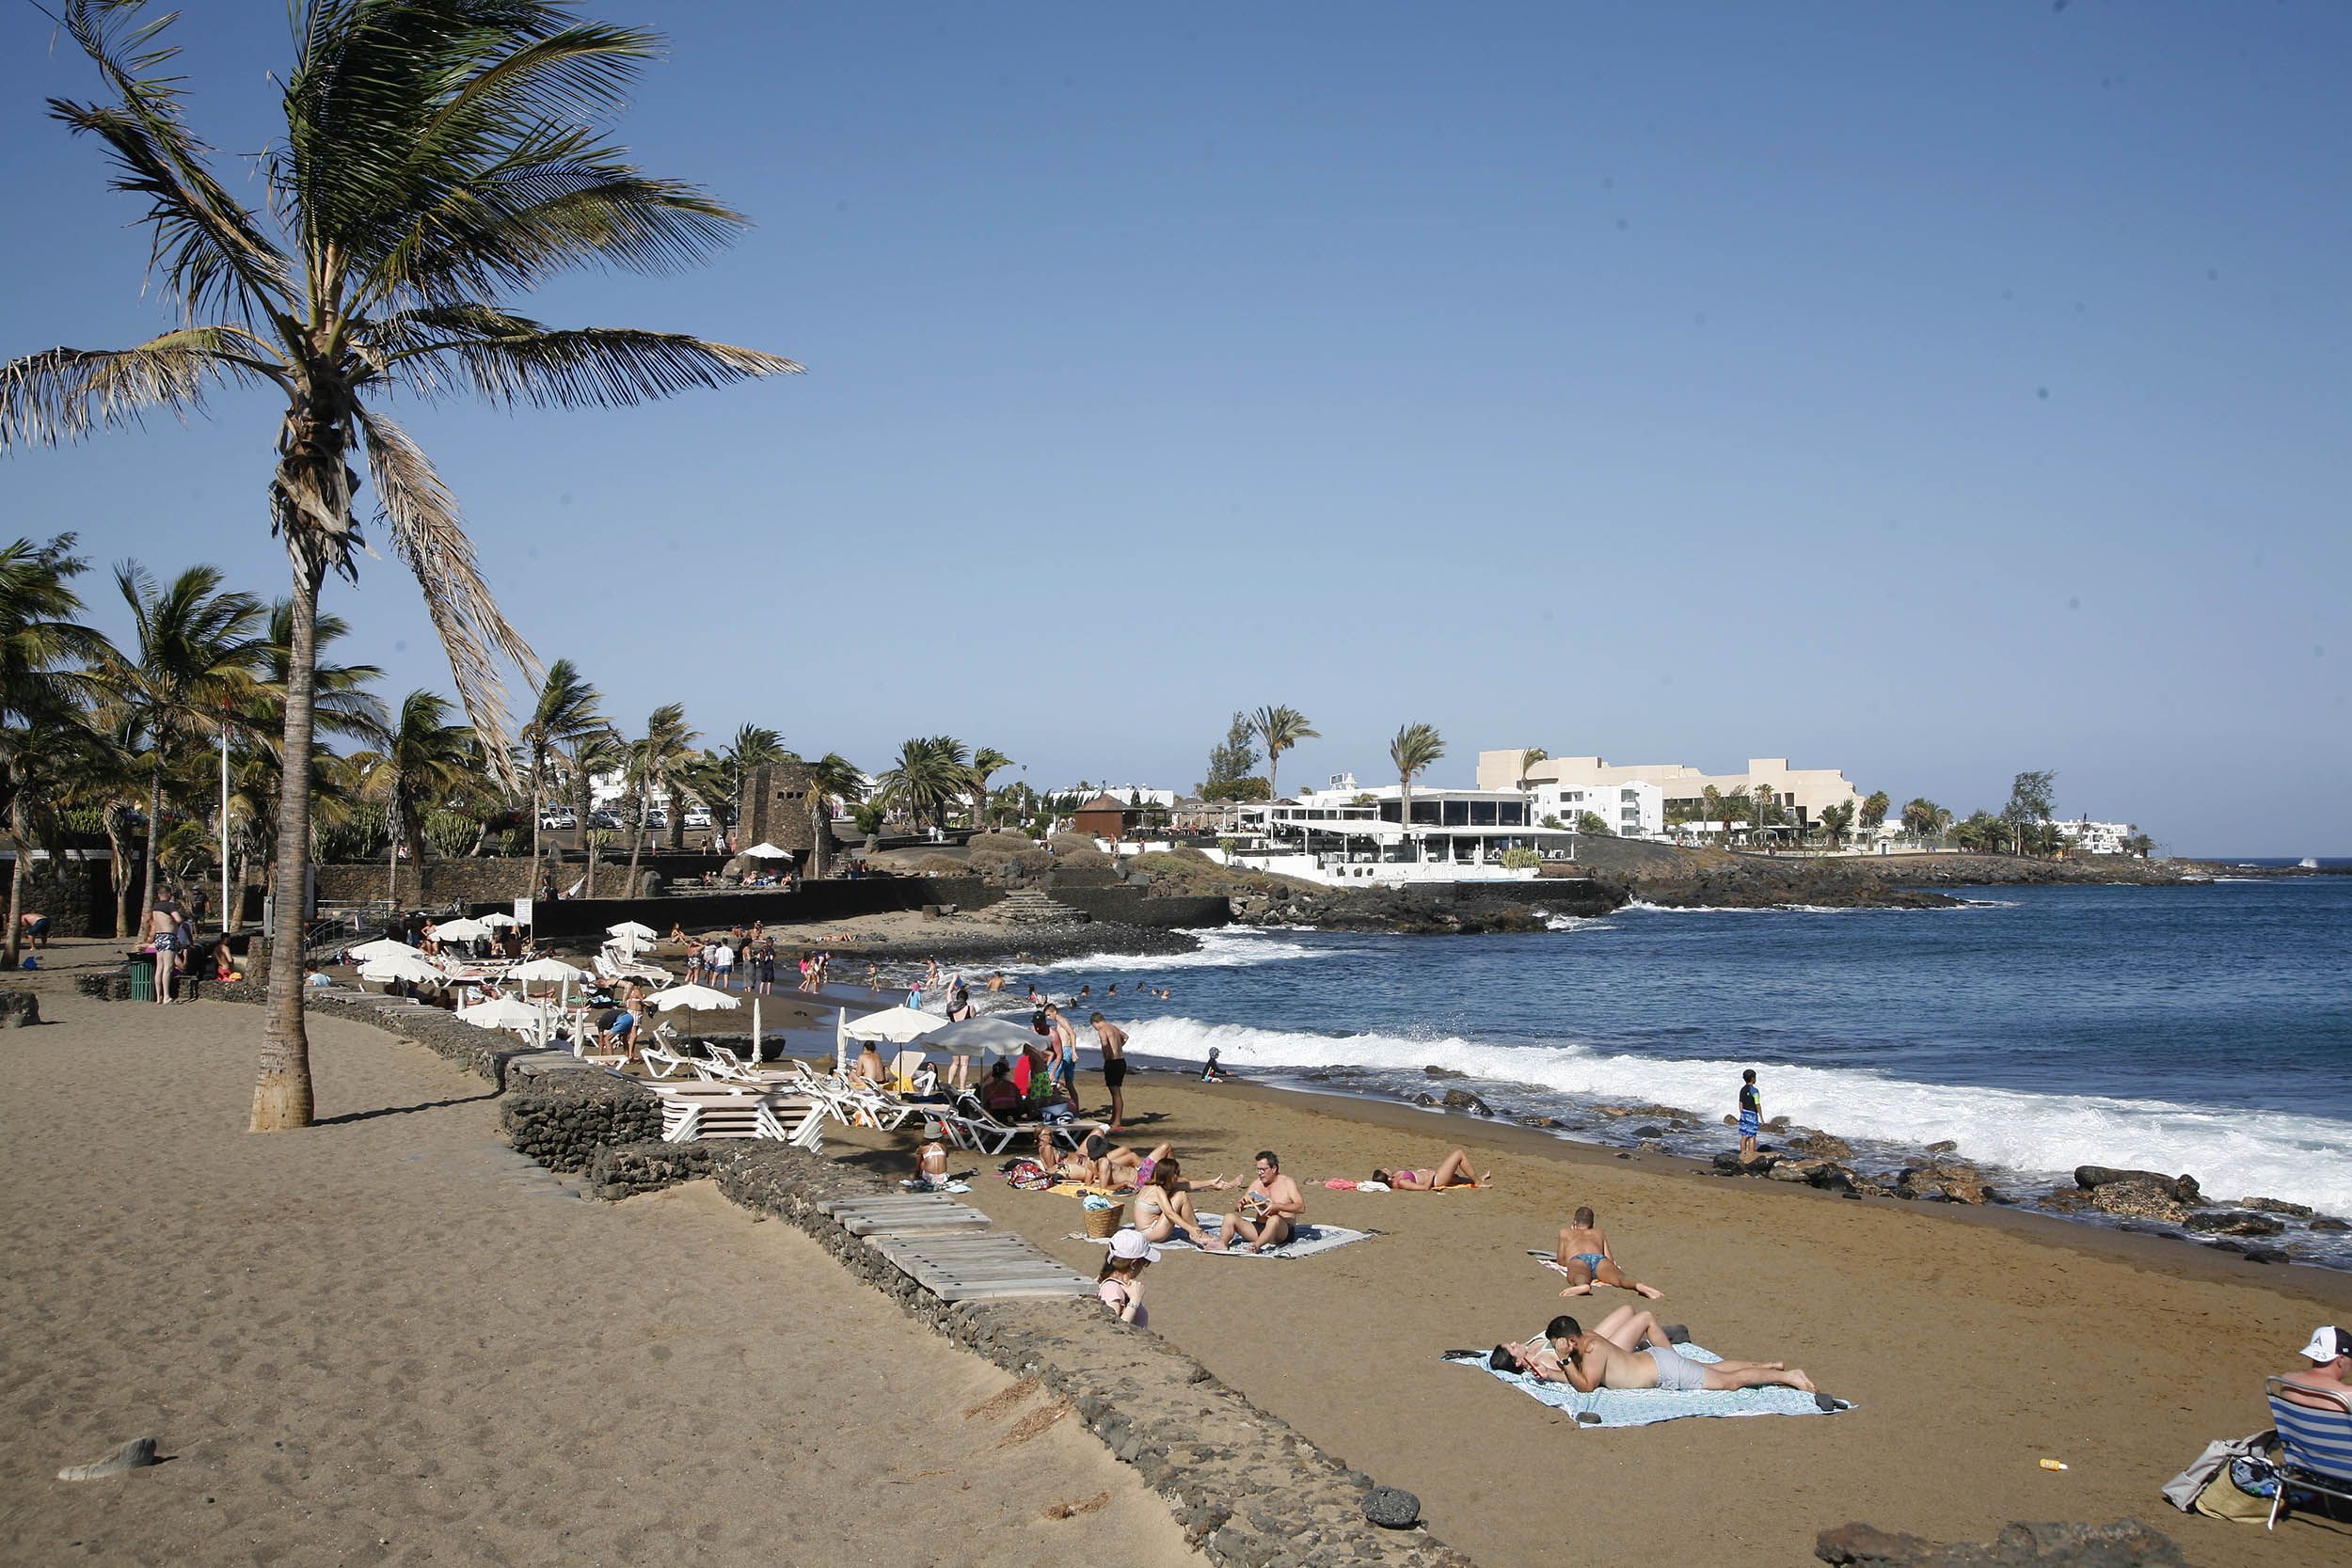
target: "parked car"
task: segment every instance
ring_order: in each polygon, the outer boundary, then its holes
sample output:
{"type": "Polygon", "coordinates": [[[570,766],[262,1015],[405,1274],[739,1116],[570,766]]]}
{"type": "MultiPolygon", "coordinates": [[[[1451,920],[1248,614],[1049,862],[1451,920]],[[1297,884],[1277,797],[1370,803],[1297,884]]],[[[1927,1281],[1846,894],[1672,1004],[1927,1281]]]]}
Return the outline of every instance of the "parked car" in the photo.
{"type": "Polygon", "coordinates": [[[656,831],[667,829],[668,823],[666,812],[660,808],[649,808],[645,816],[644,824],[648,830],[656,831]]]}
{"type": "Polygon", "coordinates": [[[683,819],[683,826],[691,829],[709,829],[712,825],[712,814],[707,807],[696,806],[689,809],[685,814],[683,819]]]}
{"type": "Polygon", "coordinates": [[[589,827],[597,830],[618,830],[622,825],[618,816],[610,810],[598,809],[591,812],[588,819],[589,827]]]}
{"type": "Polygon", "coordinates": [[[540,820],[540,828],[549,830],[570,830],[578,827],[578,818],[569,809],[543,811],[540,820]]]}

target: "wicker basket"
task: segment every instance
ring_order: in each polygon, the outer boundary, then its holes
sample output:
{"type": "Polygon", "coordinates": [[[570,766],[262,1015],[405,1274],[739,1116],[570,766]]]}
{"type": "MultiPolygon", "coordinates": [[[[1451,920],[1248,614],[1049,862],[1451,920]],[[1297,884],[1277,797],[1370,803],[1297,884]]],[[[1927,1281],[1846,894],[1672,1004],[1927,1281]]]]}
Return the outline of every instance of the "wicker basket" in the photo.
{"type": "Polygon", "coordinates": [[[1121,1204],[1107,1209],[1084,1211],[1086,1235],[1091,1240],[1104,1240],[1110,1238],[1124,1226],[1125,1206],[1121,1204]]]}

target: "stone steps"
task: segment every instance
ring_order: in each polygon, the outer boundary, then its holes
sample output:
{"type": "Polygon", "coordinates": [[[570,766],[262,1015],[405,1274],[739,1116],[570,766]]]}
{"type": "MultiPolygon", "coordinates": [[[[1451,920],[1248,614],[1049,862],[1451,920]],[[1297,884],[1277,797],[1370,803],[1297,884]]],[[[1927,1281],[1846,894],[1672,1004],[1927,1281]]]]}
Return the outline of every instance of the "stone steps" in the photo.
{"type": "Polygon", "coordinates": [[[998,919],[1009,924],[1080,924],[1091,919],[1087,913],[1061,903],[1041,892],[1025,889],[1010,892],[993,909],[998,919]]]}

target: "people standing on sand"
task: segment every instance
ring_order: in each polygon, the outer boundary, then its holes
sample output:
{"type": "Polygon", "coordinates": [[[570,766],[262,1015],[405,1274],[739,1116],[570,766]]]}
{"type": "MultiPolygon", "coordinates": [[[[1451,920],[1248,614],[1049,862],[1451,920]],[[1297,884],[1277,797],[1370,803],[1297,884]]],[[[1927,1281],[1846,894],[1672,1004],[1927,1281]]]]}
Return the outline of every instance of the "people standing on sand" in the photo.
{"type": "Polygon", "coordinates": [[[153,991],[158,1005],[168,1005],[173,999],[173,988],[177,968],[177,934],[180,922],[180,909],[169,889],[166,888],[157,896],[148,917],[148,950],[152,954],[153,991]]]}
{"type": "Polygon", "coordinates": [[[1110,1131],[1123,1131],[1123,1083],[1128,1069],[1124,1054],[1127,1039],[1125,1032],[1097,1010],[1091,1014],[1089,1022],[1095,1032],[1103,1061],[1102,1070],[1110,1101],[1111,1115],[1110,1131]]]}
{"type": "Polygon", "coordinates": [[[1060,1087],[1064,1096],[1073,1107],[1080,1103],[1075,1084],[1077,1039],[1075,1029],[1057,1006],[1049,1005],[1043,1009],[1048,1028],[1047,1071],[1060,1087]]]}
{"type": "Polygon", "coordinates": [[[1756,1158],[1757,1139],[1761,1129],[1761,1107],[1760,1093],[1756,1085],[1756,1071],[1751,1069],[1743,1070],[1742,1085],[1739,1096],[1739,1111],[1740,1158],[1744,1162],[1756,1158]]]}
{"type": "Polygon", "coordinates": [[[1407,1167],[1373,1171],[1373,1180],[1399,1192],[1434,1192],[1455,1186],[1483,1187],[1491,1184],[1491,1174],[1481,1178],[1471,1168],[1470,1158],[1465,1150],[1457,1147],[1451,1150],[1439,1167],[1433,1169],[1407,1167]]]}
{"type": "Polygon", "coordinates": [[[1280,1171],[1278,1157],[1273,1150],[1261,1149],[1255,1159],[1256,1176],[1235,1212],[1227,1216],[1213,1245],[1218,1250],[1229,1250],[1237,1235],[1245,1244],[1241,1250],[1254,1254],[1290,1240],[1304,1213],[1304,1196],[1296,1182],[1280,1171]]]}
{"type": "Polygon", "coordinates": [[[1622,1307],[1602,1321],[1602,1331],[1584,1332],[1572,1317],[1555,1318],[1546,1333],[1572,1387],[1587,1394],[1604,1386],[1614,1389],[1658,1388],[1672,1391],[1725,1391],[1756,1386],[1785,1386],[1811,1392],[1816,1386],[1804,1371],[1779,1362],[1725,1359],[1707,1364],[1682,1355],[1669,1341],[1667,1334],[1651,1313],[1622,1307]]]}
{"type": "Polygon", "coordinates": [[[1572,1283],[1560,1292],[1564,1296],[1589,1295],[1597,1284],[1629,1290],[1646,1299],[1661,1299],[1662,1291],[1625,1275],[1612,1255],[1605,1232],[1598,1227],[1593,1209],[1581,1206],[1573,1212],[1571,1226],[1561,1229],[1555,1261],[1572,1283]]]}
{"type": "Polygon", "coordinates": [[[712,939],[707,956],[712,976],[712,984],[721,990],[731,990],[731,977],[735,957],[734,950],[725,937],[712,939]]]}
{"type": "Polygon", "coordinates": [[[1143,1301],[1142,1272],[1160,1256],[1159,1250],[1134,1228],[1123,1228],[1115,1233],[1098,1278],[1098,1297],[1121,1321],[1142,1327],[1149,1326],[1149,1314],[1143,1301]]]}

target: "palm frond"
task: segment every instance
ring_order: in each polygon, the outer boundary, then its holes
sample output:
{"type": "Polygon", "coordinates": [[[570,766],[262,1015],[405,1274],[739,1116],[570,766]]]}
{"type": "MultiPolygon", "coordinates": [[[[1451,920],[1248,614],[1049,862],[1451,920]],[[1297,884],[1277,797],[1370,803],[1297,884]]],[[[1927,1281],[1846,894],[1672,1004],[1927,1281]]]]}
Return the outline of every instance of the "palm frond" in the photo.
{"type": "Polygon", "coordinates": [[[98,430],[137,424],[149,409],[164,408],[180,418],[202,410],[208,387],[223,380],[252,382],[276,378],[273,368],[245,351],[253,340],[228,327],[206,326],[175,330],[128,349],[99,351],[56,347],[0,365],[0,453],[20,446],[52,446],[79,439],[98,430]]]}
{"type": "Polygon", "coordinates": [[[780,356],[680,335],[618,328],[549,329],[527,318],[471,303],[406,312],[382,323],[369,337],[379,348],[383,373],[431,398],[465,391],[510,406],[626,407],[689,390],[722,387],[762,375],[800,372],[804,367],[780,356]]]}
{"type": "Polygon", "coordinates": [[[541,676],[538,660],[517,631],[508,623],[479,571],[472,545],[464,532],[454,498],[423,453],[402,428],[380,413],[362,411],[358,415],[372,478],[397,552],[418,579],[436,630],[447,651],[459,698],[503,787],[515,788],[500,659],[515,662],[535,686],[541,676]]]}
{"type": "Polygon", "coordinates": [[[52,118],[103,141],[116,166],[115,188],[148,198],[151,264],[191,317],[232,309],[250,323],[286,303],[292,281],[283,257],[247,210],[231,198],[207,167],[208,147],[189,131],[181,111],[180,77],[163,74],[179,51],[161,40],[178,13],[148,17],[144,0],[69,0],[61,19],[66,32],[91,60],[117,100],[111,105],[49,99],[52,118]]]}

